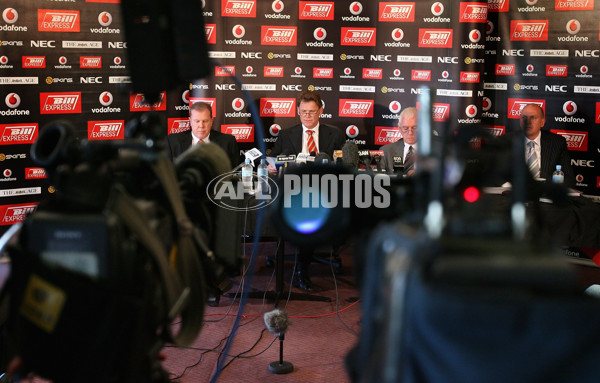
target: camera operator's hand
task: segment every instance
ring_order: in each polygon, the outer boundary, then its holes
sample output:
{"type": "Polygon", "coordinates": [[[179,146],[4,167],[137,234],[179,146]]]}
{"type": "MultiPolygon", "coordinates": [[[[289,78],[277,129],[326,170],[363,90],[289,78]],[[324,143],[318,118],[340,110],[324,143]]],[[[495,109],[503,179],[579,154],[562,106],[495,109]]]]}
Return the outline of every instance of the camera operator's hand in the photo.
{"type": "Polygon", "coordinates": [[[268,164],[268,173],[271,175],[277,175],[278,173],[277,168],[273,166],[270,164],[268,164]]]}

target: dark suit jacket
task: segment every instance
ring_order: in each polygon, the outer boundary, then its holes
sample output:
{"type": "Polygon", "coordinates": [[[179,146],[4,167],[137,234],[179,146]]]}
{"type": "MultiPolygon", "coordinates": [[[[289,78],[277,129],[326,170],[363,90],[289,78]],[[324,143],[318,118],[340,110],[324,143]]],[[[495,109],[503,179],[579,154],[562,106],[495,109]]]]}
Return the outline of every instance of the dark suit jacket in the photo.
{"type": "MultiPolygon", "coordinates": [[[[230,159],[232,168],[238,165],[241,161],[241,159],[237,142],[233,135],[222,133],[212,129],[209,138],[210,142],[215,144],[224,149],[230,159]]],[[[192,139],[191,132],[188,130],[181,132],[168,135],[165,141],[166,145],[165,149],[167,154],[172,161],[189,148],[192,146],[192,139]]]]}
{"type": "MultiPolygon", "coordinates": [[[[298,124],[287,129],[282,129],[276,142],[269,156],[276,156],[281,154],[288,155],[297,154],[302,152],[302,136],[303,132],[302,125],[298,124]]],[[[319,141],[318,145],[320,153],[325,153],[333,159],[333,150],[340,150],[346,141],[344,135],[338,128],[320,123],[319,126],[319,141]]]]}
{"type": "Polygon", "coordinates": [[[403,160],[404,150],[404,139],[399,139],[398,141],[388,144],[381,146],[380,148],[384,153],[384,157],[385,169],[388,173],[392,173],[394,171],[393,166],[393,157],[400,156],[403,160]]]}

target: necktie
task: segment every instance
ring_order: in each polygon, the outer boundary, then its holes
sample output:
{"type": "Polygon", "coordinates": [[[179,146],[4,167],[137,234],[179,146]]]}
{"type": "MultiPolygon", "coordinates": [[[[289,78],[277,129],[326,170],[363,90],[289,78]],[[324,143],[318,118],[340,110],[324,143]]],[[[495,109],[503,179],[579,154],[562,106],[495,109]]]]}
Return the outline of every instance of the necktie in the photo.
{"type": "Polygon", "coordinates": [[[414,151],[412,146],[409,146],[409,149],[406,155],[406,157],[404,163],[404,174],[408,173],[409,170],[411,170],[414,164],[415,157],[414,155],[414,151]]]}
{"type": "Polygon", "coordinates": [[[308,135],[307,144],[307,148],[309,153],[315,152],[317,155],[318,153],[317,147],[313,136],[313,130],[307,130],[306,132],[308,135]]]}
{"type": "Polygon", "coordinates": [[[539,160],[535,150],[535,143],[534,141],[530,141],[529,140],[528,145],[527,164],[530,171],[534,178],[538,178],[539,177],[540,167],[539,160]]]}

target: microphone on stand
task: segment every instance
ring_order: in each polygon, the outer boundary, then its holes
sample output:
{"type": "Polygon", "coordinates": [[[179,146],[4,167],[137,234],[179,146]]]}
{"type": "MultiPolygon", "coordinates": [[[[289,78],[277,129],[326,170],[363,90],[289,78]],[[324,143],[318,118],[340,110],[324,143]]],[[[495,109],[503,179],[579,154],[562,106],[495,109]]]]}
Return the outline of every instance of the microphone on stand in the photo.
{"type": "Polygon", "coordinates": [[[371,158],[375,161],[377,172],[382,172],[381,162],[383,157],[384,157],[384,152],[381,150],[371,150],[370,153],[371,158]]]}
{"type": "Polygon", "coordinates": [[[402,174],[404,171],[404,165],[402,156],[394,156],[392,157],[393,169],[393,173],[396,174],[402,174]]]}
{"type": "Polygon", "coordinates": [[[358,168],[359,161],[358,148],[355,142],[351,141],[347,141],[342,147],[342,160],[343,164],[349,167],[353,170],[357,170],[358,168]]]}
{"type": "Polygon", "coordinates": [[[316,156],[315,161],[315,163],[323,164],[324,163],[330,163],[331,161],[331,157],[326,153],[320,153],[316,156]]]}
{"type": "Polygon", "coordinates": [[[371,163],[372,159],[370,155],[370,151],[368,150],[362,150],[357,154],[359,155],[360,163],[364,165],[367,172],[373,173],[373,171],[371,167],[371,163]]]}
{"type": "Polygon", "coordinates": [[[278,334],[280,342],[280,354],[279,361],[272,362],[269,366],[269,371],[278,374],[286,374],[293,371],[293,365],[289,362],[283,361],[283,347],[284,335],[290,323],[286,314],[283,310],[277,309],[264,313],[264,321],[266,329],[273,334],[278,334]]]}

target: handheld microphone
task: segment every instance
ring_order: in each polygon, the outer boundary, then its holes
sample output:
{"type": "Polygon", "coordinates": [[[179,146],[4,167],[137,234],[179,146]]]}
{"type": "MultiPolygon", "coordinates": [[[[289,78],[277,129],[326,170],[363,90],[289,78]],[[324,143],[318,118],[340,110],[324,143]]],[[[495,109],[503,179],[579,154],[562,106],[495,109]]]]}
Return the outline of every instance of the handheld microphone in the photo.
{"type": "Polygon", "coordinates": [[[371,150],[369,153],[372,159],[375,161],[377,172],[382,172],[381,162],[383,157],[384,157],[384,152],[381,150],[371,150]]]}
{"type": "Polygon", "coordinates": [[[279,309],[275,309],[265,313],[263,317],[266,329],[270,332],[274,334],[283,334],[287,329],[290,323],[287,316],[285,312],[279,309]]]}
{"type": "Polygon", "coordinates": [[[368,150],[362,150],[357,154],[359,155],[360,163],[364,165],[365,166],[365,170],[372,172],[371,163],[372,159],[370,155],[370,151],[368,150]]]}
{"type": "Polygon", "coordinates": [[[343,164],[350,167],[351,169],[356,170],[358,167],[359,162],[358,147],[355,142],[351,141],[347,141],[342,147],[342,160],[343,164]]]}

